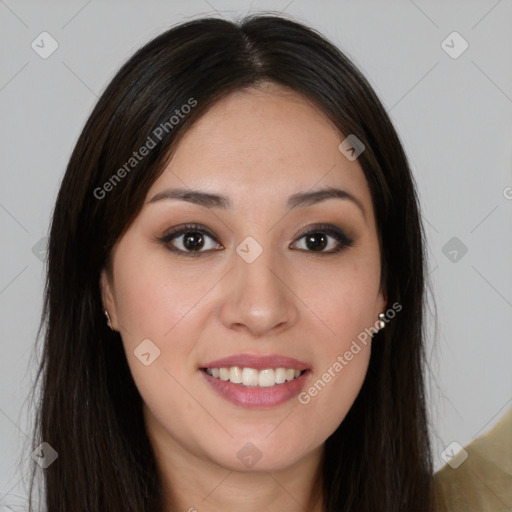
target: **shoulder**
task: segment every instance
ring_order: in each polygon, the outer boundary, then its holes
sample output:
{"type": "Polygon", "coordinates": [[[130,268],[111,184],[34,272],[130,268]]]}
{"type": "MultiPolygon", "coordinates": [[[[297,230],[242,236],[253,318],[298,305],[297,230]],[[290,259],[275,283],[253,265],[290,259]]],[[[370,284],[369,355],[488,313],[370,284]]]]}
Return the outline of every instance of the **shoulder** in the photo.
{"type": "Polygon", "coordinates": [[[489,433],[475,440],[458,453],[435,475],[434,483],[439,512],[512,512],[512,409],[510,409],[489,433]]]}

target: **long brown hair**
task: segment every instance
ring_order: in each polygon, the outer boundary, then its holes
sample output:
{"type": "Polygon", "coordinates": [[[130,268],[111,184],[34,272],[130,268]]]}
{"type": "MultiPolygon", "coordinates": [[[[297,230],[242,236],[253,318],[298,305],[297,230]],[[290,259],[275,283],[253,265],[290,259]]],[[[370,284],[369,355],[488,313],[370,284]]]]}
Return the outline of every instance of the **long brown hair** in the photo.
{"type": "Polygon", "coordinates": [[[41,387],[34,442],[48,442],[60,455],[43,473],[46,512],[161,512],[163,499],[154,455],[144,427],[141,398],[130,373],[119,334],[110,330],[105,322],[99,288],[99,272],[107,264],[112,247],[140,211],[149,188],[163,170],[183,134],[216,101],[234,91],[268,80],[289,87],[313,101],[344,134],[354,134],[367,146],[359,159],[372,195],[381,249],[382,284],[390,305],[397,301],[404,309],[375,337],[365,382],[353,406],[336,431],[326,440],[322,474],[326,511],[391,512],[432,512],[432,468],[424,390],[424,337],[423,320],[425,277],[424,236],[414,182],[404,150],[383,105],[363,76],[342,52],[312,29],[281,16],[255,15],[236,23],[209,17],[177,25],[148,43],[126,62],[105,90],[89,118],[74,149],[61,184],[52,219],[44,307],[40,325],[46,327],[37,382],[41,387]],[[147,155],[135,163],[132,155],[152,138],[155,145],[147,155]],[[169,118],[188,104],[196,103],[175,124],[169,118]]]}

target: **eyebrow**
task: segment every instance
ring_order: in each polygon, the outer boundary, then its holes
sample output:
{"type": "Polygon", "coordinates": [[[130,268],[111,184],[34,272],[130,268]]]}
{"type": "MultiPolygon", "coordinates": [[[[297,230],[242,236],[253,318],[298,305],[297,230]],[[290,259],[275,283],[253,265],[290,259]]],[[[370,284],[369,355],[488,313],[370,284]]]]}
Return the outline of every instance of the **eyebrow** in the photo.
{"type": "MultiPolygon", "coordinates": [[[[214,208],[227,209],[231,208],[232,203],[228,197],[220,195],[187,188],[170,188],[159,193],[149,200],[148,204],[154,203],[163,200],[181,200],[209,208],[214,208]]],[[[333,187],[327,187],[315,191],[301,192],[292,195],[288,198],[287,205],[287,210],[313,205],[329,199],[349,200],[359,208],[366,220],[366,211],[361,201],[356,197],[347,191],[333,187]]]]}

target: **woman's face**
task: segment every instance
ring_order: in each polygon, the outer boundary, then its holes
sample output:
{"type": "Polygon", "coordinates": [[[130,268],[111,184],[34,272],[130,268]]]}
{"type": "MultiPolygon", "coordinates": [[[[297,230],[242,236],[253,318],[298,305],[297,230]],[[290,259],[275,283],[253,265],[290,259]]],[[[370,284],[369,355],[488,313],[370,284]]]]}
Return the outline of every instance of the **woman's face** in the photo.
{"type": "Polygon", "coordinates": [[[279,86],[267,84],[256,89],[235,92],[217,103],[185,134],[165,171],[150,188],[143,209],[113,249],[112,273],[102,272],[101,282],[103,298],[114,328],[120,332],[133,377],[142,397],[148,433],[168,454],[178,452],[237,471],[283,469],[320,450],[324,441],[340,424],[352,405],[365,378],[370,355],[369,337],[363,331],[373,326],[386,304],[380,289],[380,255],[371,196],[359,162],[349,160],[339,149],[342,138],[328,119],[300,95],[279,86]],[[328,189],[342,189],[338,196],[314,193],[328,189]],[[183,230],[161,241],[172,231],[191,224],[183,230]]]}

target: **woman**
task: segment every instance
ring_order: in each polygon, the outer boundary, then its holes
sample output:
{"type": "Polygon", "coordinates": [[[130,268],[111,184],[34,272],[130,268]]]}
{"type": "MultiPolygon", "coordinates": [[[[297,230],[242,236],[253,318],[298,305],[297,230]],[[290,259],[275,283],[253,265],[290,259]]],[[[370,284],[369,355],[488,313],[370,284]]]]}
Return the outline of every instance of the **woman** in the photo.
{"type": "Polygon", "coordinates": [[[42,391],[36,439],[53,447],[59,457],[44,470],[47,511],[206,511],[221,510],[354,511],[433,511],[432,472],[423,383],[424,237],[413,180],[401,143],[379,99],[348,58],[315,31],[285,18],[254,15],[237,24],[217,19],[202,19],[176,26],[142,47],[119,71],[101,97],[78,140],[60,188],[51,228],[44,322],[47,328],[41,369],[42,391]]]}

